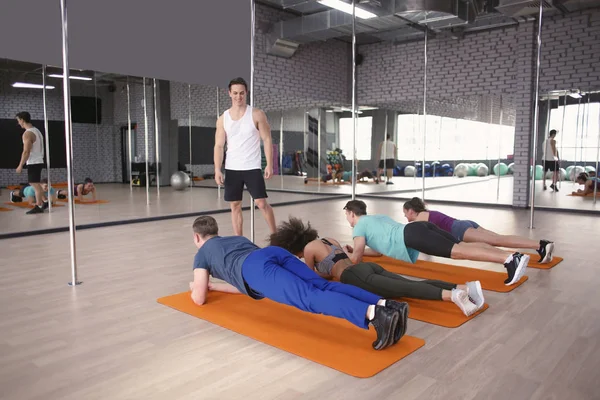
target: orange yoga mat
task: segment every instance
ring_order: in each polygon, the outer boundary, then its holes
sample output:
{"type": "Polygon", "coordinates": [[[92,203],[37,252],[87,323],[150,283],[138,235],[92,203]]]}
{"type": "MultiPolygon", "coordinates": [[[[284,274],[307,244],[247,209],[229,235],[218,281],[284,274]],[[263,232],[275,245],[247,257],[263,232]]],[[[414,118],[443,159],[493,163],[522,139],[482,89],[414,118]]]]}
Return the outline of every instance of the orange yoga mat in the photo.
{"type": "MultiPolygon", "coordinates": [[[[591,193],[589,193],[585,196],[574,195],[570,193],[568,194],[567,195],[567,196],[580,197],[592,197],[594,196],[593,192],[591,193]]],[[[597,196],[600,197],[600,192],[597,192],[597,196]]]]}
{"type": "Polygon", "coordinates": [[[2,207],[0,207],[0,212],[2,212],[13,211],[13,210],[8,208],[2,207]]]}
{"type": "Polygon", "coordinates": [[[256,340],[355,377],[364,378],[371,377],[422,347],[426,342],[422,339],[405,335],[398,343],[383,350],[373,350],[372,343],[376,338],[374,327],[367,330],[359,328],[344,320],[335,317],[313,314],[266,299],[256,301],[245,295],[210,292],[206,303],[201,306],[194,305],[189,291],[157,299],[159,303],[249,337],[256,340]]]}
{"type": "Polygon", "coordinates": [[[550,269],[552,268],[564,260],[562,257],[554,256],[553,255],[552,261],[548,262],[550,263],[541,264],[536,261],[540,258],[539,254],[527,253],[530,256],[530,260],[528,264],[528,267],[539,269],[550,269]]]}
{"type": "MultiPolygon", "coordinates": [[[[17,207],[30,209],[34,207],[27,202],[20,202],[16,203],[8,202],[3,203],[5,204],[17,207]]],[[[56,203],[52,206],[55,207],[63,207],[63,205],[61,204],[56,204],[56,203]]]]}
{"type": "Polygon", "coordinates": [[[414,264],[407,263],[384,256],[380,257],[364,257],[364,261],[368,261],[376,263],[380,265],[390,272],[419,278],[440,280],[458,284],[463,284],[468,281],[479,280],[483,289],[498,292],[510,292],[527,280],[528,276],[523,276],[518,282],[510,286],[503,284],[508,274],[498,272],[466,267],[457,266],[429,261],[419,260],[414,264]]]}
{"type": "MultiPolygon", "coordinates": [[[[74,201],[75,204],[103,204],[111,202],[107,200],[102,200],[90,201],[92,200],[81,202],[76,198],[74,201]]],[[[58,199],[58,201],[64,202],[68,202],[68,199],[58,199]]]]}
{"type": "Polygon", "coordinates": [[[398,300],[407,302],[409,305],[409,318],[449,328],[455,328],[474,318],[490,307],[486,304],[476,313],[468,317],[452,302],[402,298],[398,300]]]}

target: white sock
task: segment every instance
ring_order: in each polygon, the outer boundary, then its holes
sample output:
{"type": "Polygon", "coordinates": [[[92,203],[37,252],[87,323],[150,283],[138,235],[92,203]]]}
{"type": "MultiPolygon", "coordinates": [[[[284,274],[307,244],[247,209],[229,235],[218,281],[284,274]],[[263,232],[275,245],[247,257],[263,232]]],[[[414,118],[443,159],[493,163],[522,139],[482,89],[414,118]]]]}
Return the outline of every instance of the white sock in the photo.
{"type": "Polygon", "coordinates": [[[513,255],[511,255],[513,254],[509,255],[507,259],[505,260],[504,264],[510,263],[513,259],[513,255]]]}
{"type": "Polygon", "coordinates": [[[377,303],[377,305],[382,306],[384,306],[385,308],[386,304],[386,300],[384,299],[380,299],[377,303]]]}
{"type": "Polygon", "coordinates": [[[373,320],[375,316],[375,305],[371,305],[368,307],[367,314],[368,320],[373,320]]]}

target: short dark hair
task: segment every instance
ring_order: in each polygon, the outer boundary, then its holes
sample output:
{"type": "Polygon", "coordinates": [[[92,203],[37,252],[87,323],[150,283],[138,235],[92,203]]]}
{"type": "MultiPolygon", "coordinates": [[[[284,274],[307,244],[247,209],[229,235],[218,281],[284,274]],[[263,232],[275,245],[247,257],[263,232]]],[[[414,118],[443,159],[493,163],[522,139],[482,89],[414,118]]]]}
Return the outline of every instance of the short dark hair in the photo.
{"type": "Polygon", "coordinates": [[[404,203],[403,208],[407,210],[412,210],[418,213],[426,211],[428,211],[426,206],[423,200],[417,197],[413,197],[412,199],[404,203]]]}
{"type": "Polygon", "coordinates": [[[352,200],[347,202],[343,209],[354,213],[355,215],[359,216],[366,215],[367,213],[367,208],[366,203],[360,200],[352,200]]]}
{"type": "Polygon", "coordinates": [[[550,138],[551,136],[555,136],[557,133],[558,132],[554,129],[553,129],[551,130],[550,130],[549,134],[550,138]]]}
{"type": "Polygon", "coordinates": [[[193,231],[198,234],[202,237],[218,235],[218,225],[216,221],[213,217],[209,216],[201,216],[196,218],[193,224],[193,231]]]}
{"type": "Polygon", "coordinates": [[[309,243],[318,238],[318,232],[310,226],[310,221],[305,226],[301,219],[290,216],[289,221],[282,222],[275,233],[271,234],[269,238],[270,245],[280,247],[295,255],[303,251],[304,247],[309,243]]]}
{"type": "Polygon", "coordinates": [[[387,134],[386,137],[387,139],[391,139],[391,135],[389,134],[387,134]]]}
{"type": "Polygon", "coordinates": [[[16,114],[16,118],[22,119],[24,122],[29,123],[31,122],[31,116],[29,112],[23,111],[16,114]]]}
{"type": "Polygon", "coordinates": [[[239,77],[232,79],[229,83],[228,88],[230,92],[233,85],[244,85],[244,86],[247,92],[248,90],[248,86],[246,82],[243,78],[239,77]]]}
{"type": "Polygon", "coordinates": [[[89,178],[85,178],[84,180],[84,184],[91,183],[93,183],[93,180],[92,179],[88,177],[89,178]]]}
{"type": "Polygon", "coordinates": [[[44,184],[48,184],[48,179],[46,178],[42,178],[40,182],[40,183],[44,184]]]}
{"type": "Polygon", "coordinates": [[[576,181],[581,181],[586,182],[589,178],[590,177],[588,173],[586,172],[582,172],[577,176],[576,181]]]}

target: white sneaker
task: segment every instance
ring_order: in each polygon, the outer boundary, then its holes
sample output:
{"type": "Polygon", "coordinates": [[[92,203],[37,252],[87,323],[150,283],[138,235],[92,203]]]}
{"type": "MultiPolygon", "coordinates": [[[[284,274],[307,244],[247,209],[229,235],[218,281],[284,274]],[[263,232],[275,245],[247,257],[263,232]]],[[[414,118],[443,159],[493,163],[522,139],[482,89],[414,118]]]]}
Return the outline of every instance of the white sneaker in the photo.
{"type": "Polygon", "coordinates": [[[481,285],[479,281],[472,281],[466,283],[468,296],[471,302],[475,304],[478,310],[482,308],[485,303],[484,297],[481,285]]]}
{"type": "Polygon", "coordinates": [[[464,314],[468,317],[475,313],[478,309],[474,303],[470,301],[468,295],[466,291],[454,288],[456,289],[452,289],[452,293],[451,298],[454,303],[459,307],[464,314]]]}

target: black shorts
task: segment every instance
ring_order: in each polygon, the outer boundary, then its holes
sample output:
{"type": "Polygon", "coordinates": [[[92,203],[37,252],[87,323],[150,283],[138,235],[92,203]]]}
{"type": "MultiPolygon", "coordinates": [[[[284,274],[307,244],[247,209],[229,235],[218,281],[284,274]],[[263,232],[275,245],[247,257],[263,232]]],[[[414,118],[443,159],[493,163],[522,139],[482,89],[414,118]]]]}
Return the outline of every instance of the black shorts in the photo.
{"type": "MultiPolygon", "coordinates": [[[[393,169],[395,165],[395,160],[393,159],[386,159],[385,162],[385,168],[388,169],[393,169]]],[[[379,168],[382,169],[384,168],[384,160],[380,160],[379,163],[379,168]]]]}
{"type": "Polygon", "coordinates": [[[41,174],[43,167],[44,169],[44,164],[29,164],[31,165],[27,165],[28,179],[28,183],[40,183],[41,181],[41,174]]]}
{"type": "Polygon", "coordinates": [[[244,170],[240,171],[236,170],[225,170],[225,179],[224,186],[225,190],[224,195],[224,200],[228,202],[238,201],[242,201],[244,185],[245,185],[253,199],[262,199],[267,198],[266,186],[261,169],[256,169],[252,170],[244,170]]]}
{"type": "Polygon", "coordinates": [[[449,233],[439,228],[432,223],[423,221],[415,221],[407,224],[404,229],[404,241],[406,246],[428,255],[447,258],[451,258],[451,254],[453,246],[459,243],[459,240],[449,233]]]}
{"type": "Polygon", "coordinates": [[[549,171],[555,171],[559,170],[558,162],[553,160],[544,160],[544,172],[549,171]]]}

